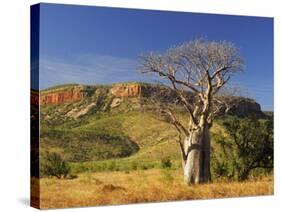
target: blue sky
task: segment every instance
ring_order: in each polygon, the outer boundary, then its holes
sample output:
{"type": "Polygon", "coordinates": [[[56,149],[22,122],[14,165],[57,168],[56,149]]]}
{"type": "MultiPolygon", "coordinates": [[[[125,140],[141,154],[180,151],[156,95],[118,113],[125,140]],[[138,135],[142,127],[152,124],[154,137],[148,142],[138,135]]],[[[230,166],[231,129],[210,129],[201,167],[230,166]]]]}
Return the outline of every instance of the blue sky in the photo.
{"type": "Polygon", "coordinates": [[[232,78],[231,86],[240,87],[248,96],[257,100],[261,105],[263,110],[273,110],[273,19],[258,17],[232,16],[158,11],[123,9],[65,5],[47,4],[41,4],[40,17],[40,90],[54,85],[68,83],[101,84],[128,81],[148,81],[152,82],[158,78],[140,74],[137,70],[137,57],[148,52],[162,52],[173,45],[197,38],[205,38],[209,40],[226,40],[237,44],[246,63],[245,71],[232,78]]]}

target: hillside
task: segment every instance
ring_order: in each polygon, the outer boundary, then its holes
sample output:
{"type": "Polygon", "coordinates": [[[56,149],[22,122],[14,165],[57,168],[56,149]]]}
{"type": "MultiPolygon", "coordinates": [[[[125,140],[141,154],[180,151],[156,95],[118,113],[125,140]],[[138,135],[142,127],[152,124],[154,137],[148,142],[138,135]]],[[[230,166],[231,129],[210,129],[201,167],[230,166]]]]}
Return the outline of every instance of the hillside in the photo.
{"type": "MultiPolygon", "coordinates": [[[[153,107],[153,99],[167,103],[174,101],[176,96],[172,90],[165,86],[152,84],[131,82],[109,85],[96,85],[96,86],[72,84],[58,86],[40,91],[41,119],[41,151],[47,150],[61,152],[72,162],[83,162],[97,160],[104,160],[116,158],[123,158],[128,161],[157,161],[164,157],[169,157],[173,159],[177,159],[179,155],[177,144],[174,140],[177,134],[174,128],[164,121],[160,119],[153,107]]],[[[233,106],[228,111],[228,113],[240,116],[244,116],[251,113],[262,114],[260,107],[254,100],[240,97],[234,97],[227,100],[234,102],[233,106]]],[[[182,119],[187,122],[188,118],[182,111],[181,107],[174,108],[182,119]]],[[[216,122],[211,131],[215,132],[223,130],[216,122]]],[[[190,97],[190,101],[192,101],[192,95],[187,93],[190,97]]]]}
{"type": "MultiPolygon", "coordinates": [[[[56,122],[63,122],[66,120],[76,120],[83,117],[83,116],[99,112],[127,112],[133,110],[141,110],[153,107],[152,102],[153,100],[160,101],[167,103],[173,102],[177,97],[176,93],[168,87],[162,85],[143,83],[132,82],[128,83],[121,83],[110,85],[86,85],[70,84],[57,86],[40,91],[40,104],[44,110],[43,111],[42,116],[44,121],[51,121],[53,126],[56,122]]],[[[223,114],[226,110],[228,114],[244,116],[250,113],[262,114],[260,105],[252,99],[234,96],[225,99],[226,104],[231,103],[230,109],[222,108],[222,112],[223,114]]],[[[191,93],[186,92],[186,96],[190,99],[188,100],[192,102],[194,98],[191,93]]]]}

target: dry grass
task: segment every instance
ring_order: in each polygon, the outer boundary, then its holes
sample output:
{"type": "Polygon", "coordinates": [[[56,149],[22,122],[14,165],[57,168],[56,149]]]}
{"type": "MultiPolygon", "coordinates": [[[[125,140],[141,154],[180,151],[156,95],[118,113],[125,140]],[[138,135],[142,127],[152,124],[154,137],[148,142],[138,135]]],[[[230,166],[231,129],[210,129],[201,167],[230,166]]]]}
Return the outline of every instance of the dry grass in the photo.
{"type": "Polygon", "coordinates": [[[245,196],[264,195],[269,195],[273,194],[273,181],[272,177],[267,177],[259,180],[243,182],[216,182],[208,184],[191,186],[183,185],[180,171],[151,169],[149,170],[134,171],[129,173],[123,172],[115,172],[87,173],[79,175],[78,179],[68,180],[58,180],[54,178],[50,179],[45,178],[40,180],[40,188],[41,192],[40,199],[40,204],[41,208],[59,208],[83,206],[88,206],[120,204],[163,201],[201,199],[245,196]]]}

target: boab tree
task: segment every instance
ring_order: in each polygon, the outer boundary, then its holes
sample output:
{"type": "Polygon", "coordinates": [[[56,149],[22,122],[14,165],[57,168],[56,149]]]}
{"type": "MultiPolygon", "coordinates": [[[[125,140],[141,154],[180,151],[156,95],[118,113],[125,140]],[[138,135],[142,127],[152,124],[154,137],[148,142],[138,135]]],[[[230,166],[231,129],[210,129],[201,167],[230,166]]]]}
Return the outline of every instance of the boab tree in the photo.
{"type": "Polygon", "coordinates": [[[167,107],[165,112],[170,118],[171,122],[175,127],[179,133],[178,141],[181,151],[184,176],[184,182],[188,184],[195,184],[207,182],[211,180],[210,169],[210,141],[209,130],[212,125],[213,120],[220,108],[221,99],[216,97],[221,88],[228,82],[234,73],[243,69],[243,61],[236,46],[230,42],[222,41],[218,42],[198,39],[170,48],[163,54],[155,54],[151,53],[141,57],[141,71],[144,73],[154,73],[167,82],[175,92],[179,100],[178,104],[181,104],[190,117],[188,126],[184,125],[179,119],[176,114],[171,108],[167,107]],[[190,95],[186,95],[192,91],[193,101],[190,101],[190,95]]]}

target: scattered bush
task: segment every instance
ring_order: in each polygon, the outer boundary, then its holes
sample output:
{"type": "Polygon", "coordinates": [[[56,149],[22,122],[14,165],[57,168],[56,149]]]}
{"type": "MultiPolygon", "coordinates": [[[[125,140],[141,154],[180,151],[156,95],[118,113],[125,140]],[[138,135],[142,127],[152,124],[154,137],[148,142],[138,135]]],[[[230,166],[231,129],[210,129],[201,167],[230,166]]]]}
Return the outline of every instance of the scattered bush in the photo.
{"type": "Polygon", "coordinates": [[[49,176],[47,177],[53,176],[59,179],[64,178],[65,178],[69,175],[70,171],[70,167],[68,163],[64,160],[60,154],[55,152],[51,152],[51,153],[47,151],[42,155],[40,163],[40,175],[43,176],[49,176]]]}
{"type": "Polygon", "coordinates": [[[254,173],[255,175],[260,174],[264,175],[264,172],[270,172],[273,168],[273,119],[263,120],[258,120],[256,117],[252,116],[251,117],[240,119],[234,117],[230,118],[223,122],[226,132],[228,136],[216,135],[215,134],[214,139],[219,146],[212,155],[212,173],[214,177],[225,177],[229,179],[237,179],[242,181],[249,178],[250,174],[254,173]]]}
{"type": "Polygon", "coordinates": [[[43,149],[53,148],[62,150],[67,157],[69,162],[83,162],[97,160],[101,160],[116,159],[129,156],[138,151],[139,149],[138,145],[129,139],[125,136],[121,135],[117,135],[113,133],[100,129],[96,129],[92,131],[82,131],[78,133],[74,131],[68,130],[58,130],[50,129],[46,128],[41,130],[40,133],[41,139],[40,148],[43,149]]]}
{"type": "Polygon", "coordinates": [[[161,164],[162,168],[165,168],[163,169],[167,168],[171,168],[172,167],[172,163],[170,159],[171,158],[162,158],[161,160],[161,164]]]}

